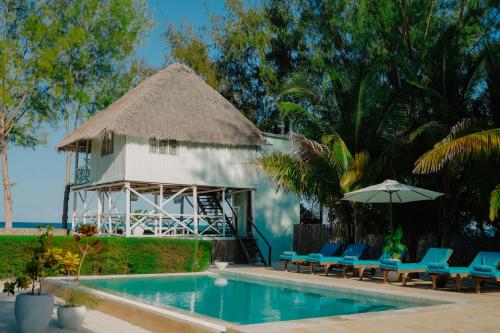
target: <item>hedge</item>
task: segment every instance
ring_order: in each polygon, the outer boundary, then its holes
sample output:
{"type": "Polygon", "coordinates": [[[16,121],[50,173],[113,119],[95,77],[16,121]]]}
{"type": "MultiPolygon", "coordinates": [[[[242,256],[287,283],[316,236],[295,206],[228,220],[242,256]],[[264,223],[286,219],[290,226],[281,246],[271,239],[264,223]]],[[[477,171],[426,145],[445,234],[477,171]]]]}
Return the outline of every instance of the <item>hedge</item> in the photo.
{"type": "MultiPolygon", "coordinates": [[[[100,250],[94,255],[89,255],[85,260],[82,275],[142,274],[151,273],[184,272],[193,272],[206,270],[210,262],[212,245],[210,241],[181,239],[151,238],[101,237],[94,237],[100,241],[100,250]]],[[[28,259],[31,245],[35,240],[36,236],[0,236],[0,278],[10,277],[23,270],[28,259]]],[[[64,251],[69,250],[78,254],[78,250],[71,236],[53,236],[53,246],[60,248],[64,251]]]]}

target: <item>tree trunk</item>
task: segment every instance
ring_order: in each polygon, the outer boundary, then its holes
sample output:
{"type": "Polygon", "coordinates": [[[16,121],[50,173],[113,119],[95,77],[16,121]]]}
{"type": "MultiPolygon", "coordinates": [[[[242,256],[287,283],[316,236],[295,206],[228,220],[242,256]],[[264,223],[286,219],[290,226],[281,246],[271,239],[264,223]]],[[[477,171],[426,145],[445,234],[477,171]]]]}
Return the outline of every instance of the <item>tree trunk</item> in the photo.
{"type": "Polygon", "coordinates": [[[13,215],[12,201],[11,188],[12,185],[10,183],[8,173],[7,147],[7,146],[5,141],[3,137],[0,140],[0,152],[2,156],[2,175],[4,198],[4,206],[5,214],[4,218],[5,222],[5,229],[8,230],[12,229],[13,215]]]}
{"type": "Polygon", "coordinates": [[[65,187],[63,201],[62,223],[62,228],[67,230],[68,213],[68,209],[70,196],[71,182],[71,161],[72,159],[71,152],[67,152],[66,159],[66,168],[65,187]]]}
{"type": "MultiPolygon", "coordinates": [[[[61,222],[63,230],[68,230],[68,210],[70,193],[71,185],[71,167],[72,153],[67,151],[66,156],[66,168],[65,183],[65,187],[63,199],[63,207],[62,218],[61,222]]],[[[66,96],[65,105],[65,135],[66,137],[69,133],[70,109],[70,105],[69,96],[66,96]]]]}

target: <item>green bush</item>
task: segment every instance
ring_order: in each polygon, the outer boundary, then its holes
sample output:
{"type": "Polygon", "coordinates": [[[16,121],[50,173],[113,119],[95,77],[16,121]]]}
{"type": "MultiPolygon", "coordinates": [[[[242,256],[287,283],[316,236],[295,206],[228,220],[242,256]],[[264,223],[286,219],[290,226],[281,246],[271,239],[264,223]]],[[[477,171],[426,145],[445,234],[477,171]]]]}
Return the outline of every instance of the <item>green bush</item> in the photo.
{"type": "MultiPolygon", "coordinates": [[[[209,265],[212,245],[210,241],[178,239],[107,237],[94,237],[100,241],[100,248],[99,252],[86,258],[81,275],[135,274],[178,272],[193,272],[205,270],[209,265]]],[[[0,278],[13,277],[17,272],[22,272],[29,257],[30,247],[36,236],[0,236],[0,278]]],[[[53,246],[58,247],[65,251],[79,252],[70,236],[53,236],[53,246]]]]}

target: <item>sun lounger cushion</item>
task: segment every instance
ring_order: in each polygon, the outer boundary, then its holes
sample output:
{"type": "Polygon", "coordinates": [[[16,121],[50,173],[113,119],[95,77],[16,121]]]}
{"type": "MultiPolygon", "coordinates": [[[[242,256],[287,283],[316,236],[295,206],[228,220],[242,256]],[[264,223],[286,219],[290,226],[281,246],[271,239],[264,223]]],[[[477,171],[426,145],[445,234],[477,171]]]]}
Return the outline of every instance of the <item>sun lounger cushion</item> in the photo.
{"type": "Polygon", "coordinates": [[[385,269],[400,270],[410,271],[411,270],[417,270],[428,269],[428,265],[437,265],[446,264],[446,263],[451,255],[452,251],[451,249],[441,248],[430,248],[420,262],[416,263],[401,263],[400,261],[394,260],[382,259],[380,267],[385,269]]]}
{"type": "Polygon", "coordinates": [[[474,274],[481,275],[497,277],[495,275],[497,271],[496,266],[500,261],[500,252],[486,252],[482,251],[484,252],[479,252],[468,267],[450,267],[446,264],[429,264],[427,271],[430,273],[450,275],[461,274],[474,274]]]}
{"type": "Polygon", "coordinates": [[[346,257],[358,258],[361,257],[367,246],[364,244],[349,244],[346,249],[342,254],[342,256],[316,256],[308,255],[307,261],[318,263],[340,263],[346,257]]]}
{"type": "Polygon", "coordinates": [[[356,256],[344,256],[343,259],[347,261],[354,261],[360,259],[356,256]]]}

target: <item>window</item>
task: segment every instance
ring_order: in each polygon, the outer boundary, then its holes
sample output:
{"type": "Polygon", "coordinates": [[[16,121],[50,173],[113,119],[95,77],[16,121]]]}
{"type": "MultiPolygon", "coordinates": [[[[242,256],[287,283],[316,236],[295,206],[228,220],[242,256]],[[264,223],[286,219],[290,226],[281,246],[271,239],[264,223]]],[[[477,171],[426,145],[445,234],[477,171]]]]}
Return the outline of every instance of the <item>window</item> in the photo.
{"type": "Polygon", "coordinates": [[[167,154],[168,147],[169,141],[167,140],[159,140],[159,154],[167,154]]]}
{"type": "Polygon", "coordinates": [[[177,141],[175,140],[170,140],[168,141],[169,149],[169,155],[177,155],[177,141]]]}
{"type": "Polygon", "coordinates": [[[101,144],[101,156],[103,156],[113,154],[113,134],[111,133],[106,133],[104,136],[104,137],[101,144]]]}
{"type": "Polygon", "coordinates": [[[158,143],[158,141],[157,140],[153,138],[154,139],[149,139],[149,152],[155,154],[157,153],[158,143]]]}
{"type": "Polygon", "coordinates": [[[166,155],[166,154],[173,155],[177,155],[178,151],[177,146],[177,141],[175,140],[167,140],[149,139],[149,152],[153,154],[157,154],[166,155]]]}

